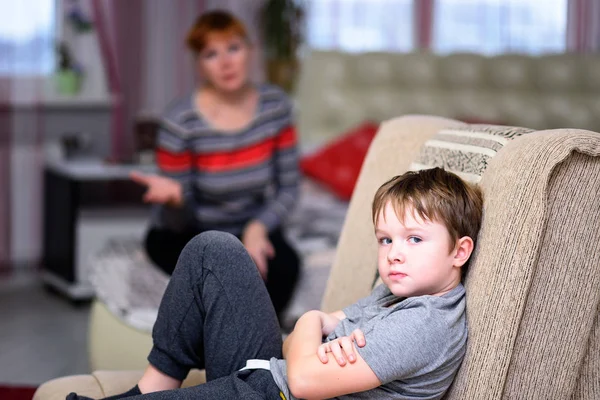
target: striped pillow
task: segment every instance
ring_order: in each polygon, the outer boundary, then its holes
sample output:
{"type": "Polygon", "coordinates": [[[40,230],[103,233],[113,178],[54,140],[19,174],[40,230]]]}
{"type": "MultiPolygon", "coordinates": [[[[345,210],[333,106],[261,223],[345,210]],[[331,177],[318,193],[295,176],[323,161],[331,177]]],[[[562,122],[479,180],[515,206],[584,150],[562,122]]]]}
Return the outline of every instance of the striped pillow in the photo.
{"type": "Polygon", "coordinates": [[[531,129],[496,125],[469,125],[461,127],[442,129],[422,146],[420,153],[410,166],[410,170],[418,170],[436,167],[441,167],[456,174],[465,180],[474,183],[478,183],[483,173],[487,167],[489,160],[509,141],[524,134],[534,132],[531,129]]]}

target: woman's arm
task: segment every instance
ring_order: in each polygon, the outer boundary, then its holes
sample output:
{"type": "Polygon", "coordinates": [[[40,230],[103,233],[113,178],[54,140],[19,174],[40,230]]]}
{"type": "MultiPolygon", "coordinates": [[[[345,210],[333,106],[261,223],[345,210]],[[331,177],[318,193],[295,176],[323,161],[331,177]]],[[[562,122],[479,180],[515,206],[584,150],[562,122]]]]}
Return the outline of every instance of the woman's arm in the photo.
{"type": "Polygon", "coordinates": [[[192,184],[194,167],[193,162],[194,158],[190,150],[186,132],[177,122],[169,119],[168,113],[162,120],[157,137],[157,142],[155,146],[156,162],[159,172],[155,174],[143,174],[135,171],[130,174],[132,180],[146,187],[143,198],[144,202],[159,204],[152,216],[153,223],[175,231],[185,229],[193,217],[191,213],[193,206],[192,184]]]}
{"type": "MultiPolygon", "coordinates": [[[[378,378],[357,351],[356,354],[357,360],[353,363],[348,363],[342,367],[334,360],[324,364],[318,358],[317,351],[322,341],[324,321],[327,319],[327,315],[319,311],[310,311],[299,319],[293,332],[286,340],[284,347],[284,353],[287,363],[288,379],[290,390],[295,397],[307,399],[318,399],[329,398],[345,394],[363,391],[377,387],[381,384],[378,378]]],[[[332,358],[331,353],[327,355],[332,358]]]]}
{"type": "Polygon", "coordinates": [[[182,204],[185,204],[187,199],[191,196],[193,173],[194,169],[193,162],[193,156],[189,146],[187,138],[178,130],[183,129],[176,123],[165,118],[160,129],[157,138],[156,151],[156,162],[160,175],[178,182],[181,186],[182,198],[182,204]]]}

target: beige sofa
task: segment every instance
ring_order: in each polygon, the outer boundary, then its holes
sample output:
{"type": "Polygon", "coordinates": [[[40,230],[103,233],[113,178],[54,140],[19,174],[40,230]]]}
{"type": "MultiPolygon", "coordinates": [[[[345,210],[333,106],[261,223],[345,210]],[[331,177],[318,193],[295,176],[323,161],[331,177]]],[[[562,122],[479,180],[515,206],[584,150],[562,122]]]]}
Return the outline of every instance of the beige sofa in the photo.
{"type": "Polygon", "coordinates": [[[407,114],[424,114],[526,127],[537,129],[576,128],[600,131],[600,56],[565,54],[540,56],[516,55],[505,55],[490,57],[474,54],[437,55],[430,53],[373,53],[351,54],[329,51],[317,51],[309,53],[303,63],[296,96],[299,114],[298,124],[303,144],[309,149],[338,136],[365,120],[381,121],[407,114]]]}
{"type": "MultiPolygon", "coordinates": [[[[470,332],[467,355],[446,399],[599,399],[600,392],[600,238],[600,134],[583,130],[562,129],[536,132],[512,140],[492,158],[480,181],[485,195],[484,219],[478,245],[467,280],[467,312],[470,332]]],[[[407,170],[425,142],[442,128],[464,126],[461,122],[437,117],[406,116],[385,122],[371,145],[353,195],[322,305],[324,311],[338,309],[368,294],[375,271],[376,247],[370,219],[370,203],[376,188],[388,178],[407,170]]],[[[141,371],[99,371],[90,375],[61,378],[42,385],[34,396],[36,400],[62,399],[70,390],[98,398],[123,391],[135,384],[141,371]]],[[[195,384],[203,380],[196,370],[185,384],[195,384]]],[[[107,328],[103,334],[111,335],[107,328]]]]}

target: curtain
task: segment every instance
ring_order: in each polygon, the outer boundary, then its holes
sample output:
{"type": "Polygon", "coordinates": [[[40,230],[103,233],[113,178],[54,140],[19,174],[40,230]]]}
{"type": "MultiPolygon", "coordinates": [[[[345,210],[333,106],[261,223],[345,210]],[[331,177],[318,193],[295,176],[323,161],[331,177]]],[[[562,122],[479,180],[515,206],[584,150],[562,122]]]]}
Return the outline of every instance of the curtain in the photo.
{"type": "MultiPolygon", "coordinates": [[[[10,171],[11,167],[10,156],[12,124],[12,113],[10,101],[10,81],[6,78],[0,78],[0,186],[4,189],[0,191],[0,271],[8,269],[10,262],[10,230],[11,226],[10,215],[10,190],[5,189],[10,187],[10,171]]],[[[6,57],[4,53],[0,50],[0,58],[6,57]]]]}
{"type": "Polygon", "coordinates": [[[430,8],[431,0],[307,0],[305,3],[307,7],[307,47],[312,49],[327,50],[336,50],[348,52],[391,51],[411,51],[415,46],[416,38],[421,45],[421,36],[426,42],[428,37],[419,30],[413,30],[413,16],[423,10],[430,8]]]}
{"type": "Polygon", "coordinates": [[[567,12],[567,0],[546,0],[542,2],[538,0],[434,0],[434,16],[432,49],[440,53],[463,52],[476,52],[490,55],[504,53],[515,53],[536,54],[562,52],[565,50],[565,43],[567,12]]]}
{"type": "Polygon", "coordinates": [[[596,0],[569,0],[568,10],[567,33],[567,48],[569,51],[583,53],[596,53],[600,52],[600,2],[596,0]]]}
{"type": "Polygon", "coordinates": [[[435,0],[421,0],[414,3],[414,22],[415,48],[423,50],[427,50],[431,47],[433,20],[433,13],[435,0]]]}
{"type": "Polygon", "coordinates": [[[22,261],[28,262],[27,267],[35,266],[30,263],[40,251],[41,244],[42,146],[41,142],[43,126],[41,122],[41,105],[44,99],[45,89],[44,75],[49,73],[53,67],[54,15],[53,1],[43,0],[27,2],[29,3],[4,1],[0,2],[0,109],[0,261],[0,270],[5,271],[22,261]]]}

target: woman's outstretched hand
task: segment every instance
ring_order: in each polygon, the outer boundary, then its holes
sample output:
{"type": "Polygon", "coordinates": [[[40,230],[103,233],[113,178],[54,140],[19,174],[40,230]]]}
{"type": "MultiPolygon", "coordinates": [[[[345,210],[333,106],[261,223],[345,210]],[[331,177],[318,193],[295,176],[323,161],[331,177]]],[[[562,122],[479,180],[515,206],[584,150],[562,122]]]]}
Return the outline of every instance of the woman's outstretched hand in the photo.
{"type": "Polygon", "coordinates": [[[147,189],[143,196],[143,201],[149,203],[165,204],[176,207],[181,207],[183,203],[182,185],[180,183],[173,179],[154,174],[144,174],[136,171],[130,172],[130,178],[135,182],[147,188],[147,189]]]}
{"type": "Polygon", "coordinates": [[[252,221],[245,228],[241,238],[244,246],[255,263],[262,278],[266,281],[268,270],[268,259],[275,257],[275,251],[273,246],[268,237],[268,232],[266,227],[260,221],[252,221]]]}
{"type": "Polygon", "coordinates": [[[350,336],[346,336],[338,338],[329,342],[324,343],[319,346],[317,350],[317,354],[321,362],[325,364],[329,360],[327,353],[331,352],[340,366],[346,365],[346,362],[354,363],[357,359],[355,354],[354,343],[359,347],[365,347],[366,343],[364,335],[360,329],[355,329],[350,336]]]}

